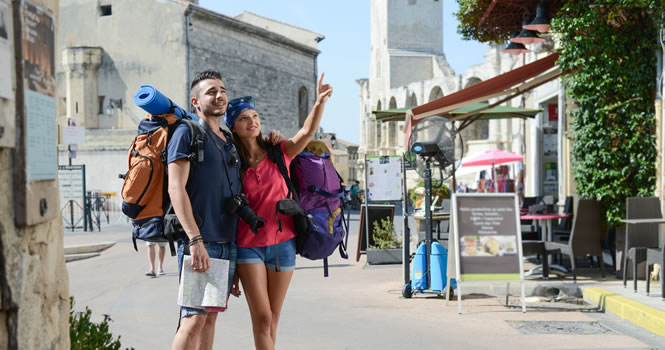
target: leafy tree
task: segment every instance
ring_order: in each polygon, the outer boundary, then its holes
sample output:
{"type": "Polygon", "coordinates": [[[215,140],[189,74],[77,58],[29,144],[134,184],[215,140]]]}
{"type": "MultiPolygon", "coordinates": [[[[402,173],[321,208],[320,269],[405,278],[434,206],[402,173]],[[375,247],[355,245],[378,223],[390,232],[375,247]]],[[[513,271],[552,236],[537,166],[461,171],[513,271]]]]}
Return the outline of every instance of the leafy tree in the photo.
{"type": "Polygon", "coordinates": [[[656,158],[654,105],[657,66],[656,57],[658,30],[662,26],[663,2],[659,0],[608,0],[601,2],[593,0],[579,0],[566,3],[552,23],[552,31],[559,34],[560,56],[558,63],[561,68],[573,72],[563,77],[567,94],[577,106],[568,110],[572,117],[571,135],[574,141],[572,165],[579,195],[584,198],[594,198],[602,203],[609,224],[614,227],[625,214],[625,198],[632,196],[651,196],[655,188],[655,162],[656,158]]]}
{"type": "Polygon", "coordinates": [[[457,32],[466,40],[476,40],[480,42],[489,42],[496,43],[503,42],[509,39],[511,35],[517,28],[521,27],[521,23],[515,23],[514,27],[494,27],[488,28],[482,27],[478,27],[479,22],[492,2],[492,0],[457,0],[460,9],[454,14],[457,18],[459,22],[457,32]]]}

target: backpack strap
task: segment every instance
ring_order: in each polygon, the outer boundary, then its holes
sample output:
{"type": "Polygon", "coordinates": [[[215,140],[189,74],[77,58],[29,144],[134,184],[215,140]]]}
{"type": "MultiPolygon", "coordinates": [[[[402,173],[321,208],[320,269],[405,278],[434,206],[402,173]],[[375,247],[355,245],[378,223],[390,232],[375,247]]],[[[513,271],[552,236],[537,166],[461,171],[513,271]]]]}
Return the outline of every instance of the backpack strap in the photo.
{"type": "MultiPolygon", "coordinates": [[[[174,243],[174,238],[169,235],[167,235],[171,256],[176,256],[176,249],[174,243]]],[[[169,202],[168,209],[164,212],[165,216],[171,213],[172,212],[175,216],[175,212],[172,203],[169,197],[169,202]]],[[[191,166],[190,168],[190,176],[191,174],[191,166]]],[[[166,230],[166,223],[165,225],[164,224],[166,230]]]]}
{"type": "MultiPolygon", "coordinates": [[[[188,182],[191,178],[192,172],[196,164],[204,161],[204,155],[205,143],[207,140],[207,135],[197,122],[193,120],[185,114],[182,114],[186,117],[181,118],[179,123],[173,123],[173,127],[169,126],[169,131],[168,139],[169,141],[176,127],[182,123],[186,124],[188,126],[190,133],[190,152],[187,158],[190,162],[190,170],[188,178],[188,182]]],[[[168,237],[168,240],[171,256],[176,256],[176,248],[174,242],[173,237],[168,237]]],[[[171,213],[175,214],[172,204],[169,197],[168,207],[164,211],[164,215],[171,213]]],[[[167,156],[165,151],[162,158],[165,163],[167,156]]],[[[173,103],[171,107],[171,112],[173,112],[174,108],[173,103]]]]}
{"type": "Polygon", "coordinates": [[[328,261],[327,257],[323,259],[323,265],[324,273],[324,277],[328,277],[329,276],[328,271],[328,261]]]}
{"type": "MultiPolygon", "coordinates": [[[[220,154],[221,159],[223,160],[225,159],[223,150],[222,150],[224,146],[221,145],[214,133],[207,123],[201,118],[197,124],[200,130],[204,130],[210,137],[213,141],[220,154]]],[[[231,181],[226,164],[224,164],[223,167],[227,179],[227,183],[229,187],[229,190],[232,195],[236,195],[235,194],[231,185],[231,181]]],[[[232,143],[232,134],[228,134],[228,129],[225,129],[220,127],[220,128],[224,135],[227,139],[227,143],[232,143]]]]}
{"type": "MultiPolygon", "coordinates": [[[[348,259],[348,249],[347,251],[348,244],[349,230],[349,226],[350,216],[347,216],[347,220],[344,219],[344,203],[342,203],[340,209],[341,207],[341,220],[344,226],[345,232],[345,240],[339,244],[339,252],[341,257],[345,259],[348,259]]],[[[349,213],[350,215],[350,210],[349,213]]]]}
{"type": "Polygon", "coordinates": [[[193,120],[189,118],[182,118],[181,121],[189,126],[190,134],[190,153],[188,157],[192,165],[197,162],[204,162],[204,155],[205,143],[207,139],[207,136],[205,132],[198,123],[193,120]]]}
{"type": "Polygon", "coordinates": [[[308,187],[308,191],[315,192],[329,198],[342,198],[344,195],[344,188],[340,189],[340,192],[335,194],[333,193],[328,192],[314,185],[312,185],[308,187]]]}
{"type": "Polygon", "coordinates": [[[268,150],[268,157],[277,165],[282,176],[287,186],[289,192],[286,197],[290,197],[298,202],[299,198],[294,185],[290,178],[284,161],[282,149],[279,145],[272,145],[268,150]]]}

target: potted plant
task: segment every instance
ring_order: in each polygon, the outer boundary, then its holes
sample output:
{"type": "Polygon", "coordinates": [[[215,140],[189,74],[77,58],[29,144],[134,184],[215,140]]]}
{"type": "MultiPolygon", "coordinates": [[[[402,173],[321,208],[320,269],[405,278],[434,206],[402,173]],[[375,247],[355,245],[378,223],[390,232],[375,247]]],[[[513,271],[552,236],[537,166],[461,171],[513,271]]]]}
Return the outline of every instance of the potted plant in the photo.
{"type": "Polygon", "coordinates": [[[388,218],[386,218],[373,222],[373,229],[372,236],[374,243],[367,251],[367,260],[368,264],[402,264],[402,256],[401,241],[400,237],[395,234],[394,228],[392,220],[388,218]]]}
{"type": "MultiPolygon", "coordinates": [[[[425,194],[424,181],[420,181],[416,187],[412,188],[408,191],[409,195],[413,208],[417,208],[423,206],[425,194]]],[[[450,190],[446,184],[443,184],[439,187],[432,187],[432,199],[439,196],[439,200],[446,199],[450,199],[450,190]]]]}

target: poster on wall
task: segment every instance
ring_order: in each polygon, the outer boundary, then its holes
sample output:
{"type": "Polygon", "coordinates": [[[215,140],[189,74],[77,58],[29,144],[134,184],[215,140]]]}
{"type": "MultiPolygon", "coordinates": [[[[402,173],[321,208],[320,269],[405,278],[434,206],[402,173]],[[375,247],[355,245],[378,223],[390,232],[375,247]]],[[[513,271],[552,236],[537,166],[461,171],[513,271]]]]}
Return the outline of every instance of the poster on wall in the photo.
{"type": "Polygon", "coordinates": [[[369,195],[368,199],[372,201],[398,201],[402,199],[401,157],[397,155],[392,155],[388,156],[367,156],[368,182],[368,186],[369,195]]]}
{"type": "Polygon", "coordinates": [[[24,43],[23,47],[24,65],[24,78],[26,86],[25,96],[26,110],[26,157],[28,172],[28,181],[56,179],[57,173],[57,132],[56,123],[55,88],[54,22],[51,16],[46,13],[40,8],[25,2],[24,9],[24,43]]]}
{"type": "Polygon", "coordinates": [[[558,152],[558,138],[557,129],[553,128],[543,128],[543,152],[544,156],[552,157],[556,157],[558,152]]]}
{"type": "Polygon", "coordinates": [[[0,0],[0,98],[13,99],[12,89],[11,66],[11,58],[9,40],[9,9],[8,5],[4,0],[0,0]]]}

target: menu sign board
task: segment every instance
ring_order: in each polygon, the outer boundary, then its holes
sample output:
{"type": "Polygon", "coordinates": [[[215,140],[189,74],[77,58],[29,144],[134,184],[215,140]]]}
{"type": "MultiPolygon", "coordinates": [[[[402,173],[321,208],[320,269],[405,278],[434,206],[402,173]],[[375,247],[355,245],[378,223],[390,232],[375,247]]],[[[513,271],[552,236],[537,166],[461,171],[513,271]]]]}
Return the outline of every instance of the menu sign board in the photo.
{"type": "Polygon", "coordinates": [[[456,239],[459,273],[459,280],[518,280],[522,279],[521,246],[518,203],[514,193],[502,194],[455,194],[454,199],[454,223],[456,239]]]}

